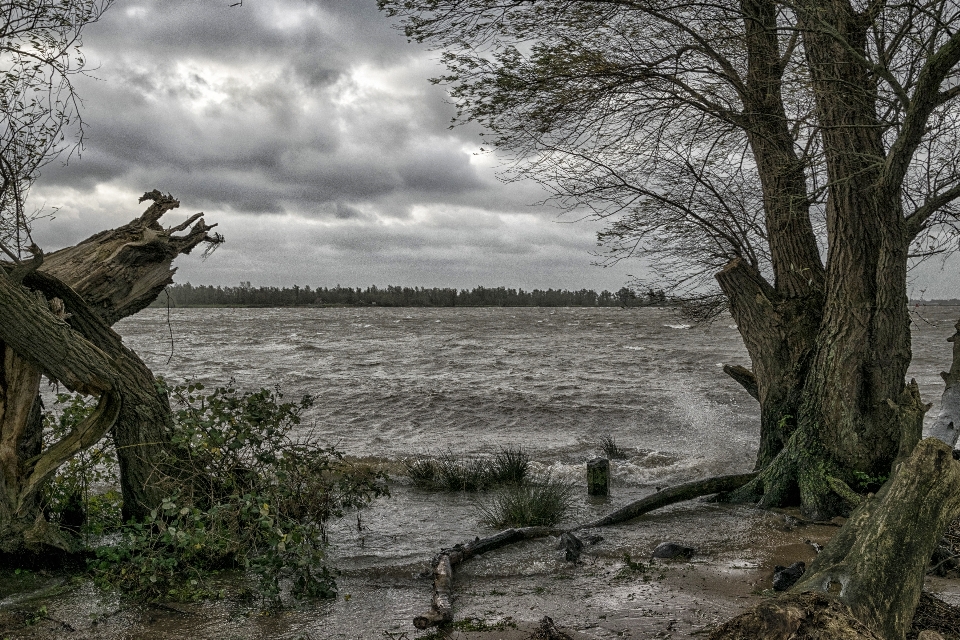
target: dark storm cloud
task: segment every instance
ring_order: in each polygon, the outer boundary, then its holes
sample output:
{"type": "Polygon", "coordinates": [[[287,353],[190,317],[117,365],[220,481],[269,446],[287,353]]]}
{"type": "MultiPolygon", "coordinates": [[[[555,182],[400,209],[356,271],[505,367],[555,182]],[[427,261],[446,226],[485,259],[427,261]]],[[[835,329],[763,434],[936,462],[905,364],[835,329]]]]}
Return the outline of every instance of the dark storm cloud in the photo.
{"type": "MultiPolygon", "coordinates": [[[[437,285],[468,277],[483,283],[525,285],[526,272],[568,279],[588,270],[595,229],[554,226],[555,211],[527,205],[543,198],[543,192],[532,184],[502,185],[492,172],[493,158],[475,155],[479,141],[475,127],[448,128],[453,112],[444,89],[426,80],[441,73],[435,54],[407,42],[376,9],[376,0],[252,0],[235,9],[201,0],[129,0],[115,5],[85,34],[85,54],[97,67],[94,78],[81,78],[77,85],[85,101],[86,139],[82,157],[65,167],[49,167],[34,193],[50,206],[61,206],[56,223],[38,226],[38,235],[52,245],[68,244],[106,227],[124,223],[140,210],[135,197],[154,188],[174,194],[188,212],[204,210],[229,240],[206,264],[186,260],[182,273],[194,282],[256,280],[256,275],[306,273],[372,278],[381,263],[385,281],[401,275],[437,285]]],[[[625,274],[579,276],[578,288],[601,276],[619,286],[625,274]]],[[[559,279],[542,286],[575,286],[559,279]]]]}

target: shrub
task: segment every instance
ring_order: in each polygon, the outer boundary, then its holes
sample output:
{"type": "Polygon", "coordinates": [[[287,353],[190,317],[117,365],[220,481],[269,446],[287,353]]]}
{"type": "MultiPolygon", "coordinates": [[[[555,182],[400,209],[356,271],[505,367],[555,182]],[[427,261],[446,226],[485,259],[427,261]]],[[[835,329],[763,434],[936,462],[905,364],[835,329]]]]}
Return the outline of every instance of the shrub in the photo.
{"type": "MultiPolygon", "coordinates": [[[[53,481],[47,484],[43,496],[43,509],[47,519],[69,533],[85,536],[103,534],[116,529],[122,524],[120,493],[114,488],[117,484],[117,458],[112,439],[105,438],[93,446],[78,453],[59,468],[53,481]]],[[[74,425],[86,418],[95,408],[84,396],[61,393],[57,393],[54,400],[54,410],[44,413],[43,436],[45,442],[55,442],[68,434],[74,425]]]]}
{"type": "Polygon", "coordinates": [[[477,505],[483,523],[497,528],[536,526],[555,526],[565,518],[572,506],[575,488],[572,483],[547,475],[522,484],[504,486],[494,494],[488,502],[482,502],[477,505]]]}
{"type": "Polygon", "coordinates": [[[243,394],[232,388],[218,388],[207,394],[200,383],[168,388],[174,409],[173,443],[179,451],[163,468],[173,470],[162,482],[168,497],[144,522],[128,522],[119,529],[119,542],[98,546],[91,568],[97,581],[148,599],[197,599],[221,594],[209,584],[212,574],[227,567],[248,570],[259,578],[257,591],[271,605],[279,605],[282,587],[287,584],[293,597],[329,597],[336,593],[334,574],[323,562],[328,522],[387,493],[384,474],[368,466],[348,463],[337,450],[323,446],[311,438],[294,438],[293,430],[300,422],[300,415],[313,401],[307,396],[298,403],[284,403],[279,389],[243,394]]]}

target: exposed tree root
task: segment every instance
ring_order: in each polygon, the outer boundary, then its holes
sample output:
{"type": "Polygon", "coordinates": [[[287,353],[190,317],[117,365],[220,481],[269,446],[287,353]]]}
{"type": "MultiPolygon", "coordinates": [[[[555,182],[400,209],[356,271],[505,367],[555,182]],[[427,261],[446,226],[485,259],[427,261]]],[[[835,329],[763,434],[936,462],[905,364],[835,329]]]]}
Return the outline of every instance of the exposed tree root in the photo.
{"type": "MultiPolygon", "coordinates": [[[[780,507],[799,503],[804,517],[813,520],[827,520],[838,515],[847,516],[863,499],[849,487],[854,478],[853,471],[833,462],[820,445],[821,439],[812,433],[809,425],[802,425],[793,433],[780,453],[749,482],[723,496],[723,501],[755,504],[762,508],[780,507]]],[[[891,418],[899,423],[901,430],[900,447],[897,459],[902,460],[912,452],[921,435],[923,416],[930,406],[921,401],[917,384],[912,380],[904,389],[897,401],[888,400],[887,404],[892,412],[891,418]]]]}

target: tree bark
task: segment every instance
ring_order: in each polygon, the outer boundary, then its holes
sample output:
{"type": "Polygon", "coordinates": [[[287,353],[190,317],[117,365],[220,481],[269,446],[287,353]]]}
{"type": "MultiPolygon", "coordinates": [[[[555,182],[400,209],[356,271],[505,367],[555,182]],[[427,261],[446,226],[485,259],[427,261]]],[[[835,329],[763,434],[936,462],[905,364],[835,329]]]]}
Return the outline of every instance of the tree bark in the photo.
{"type": "Polygon", "coordinates": [[[11,553],[27,550],[37,552],[49,547],[68,549],[70,543],[45,523],[39,508],[39,490],[63,462],[100,439],[113,424],[119,412],[122,400],[118,387],[118,373],[106,354],[74,331],[48,307],[47,301],[15,283],[0,269],[0,316],[5,319],[0,325],[0,345],[4,354],[0,428],[0,460],[3,466],[0,478],[0,551],[11,553]],[[60,440],[28,459],[22,455],[30,449],[24,441],[29,432],[26,427],[34,401],[40,372],[59,381],[73,391],[99,396],[100,400],[94,413],[60,440]]]}
{"type": "Polygon", "coordinates": [[[727,365],[724,370],[748,390],[759,402],[761,410],[760,435],[756,466],[758,470],[768,466],[785,445],[796,427],[804,385],[820,319],[818,296],[812,293],[800,298],[783,296],[761,276],[757,270],[742,259],[735,259],[717,275],[718,282],[730,301],[730,308],[751,358],[752,370],[727,365]]]}
{"type": "Polygon", "coordinates": [[[952,364],[949,372],[940,372],[945,384],[945,389],[942,395],[940,412],[937,421],[932,425],[928,435],[944,442],[951,447],[955,448],[960,430],[960,319],[955,326],[957,332],[948,341],[953,343],[953,351],[952,364]]]}
{"type": "Polygon", "coordinates": [[[817,638],[858,638],[903,640],[910,627],[921,593],[926,567],[935,548],[950,522],[960,514],[960,463],[953,460],[951,448],[932,437],[917,445],[910,456],[899,464],[894,475],[875,496],[865,501],[826,546],[798,583],[782,598],[756,607],[726,623],[711,635],[712,640],[769,639],[790,637],[799,640],[817,638]]]}

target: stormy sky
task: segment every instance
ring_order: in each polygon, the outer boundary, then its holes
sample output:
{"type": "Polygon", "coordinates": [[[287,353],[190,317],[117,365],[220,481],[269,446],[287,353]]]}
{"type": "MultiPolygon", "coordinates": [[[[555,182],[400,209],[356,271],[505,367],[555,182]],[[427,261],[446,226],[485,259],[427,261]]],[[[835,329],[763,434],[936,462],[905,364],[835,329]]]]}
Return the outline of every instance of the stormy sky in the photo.
{"type": "MultiPolygon", "coordinates": [[[[255,286],[304,285],[510,286],[528,288],[617,289],[643,270],[639,261],[627,261],[606,269],[592,265],[599,223],[558,216],[556,208],[536,205],[546,194],[533,183],[504,184],[497,177],[498,158],[481,152],[477,128],[448,128],[454,112],[443,88],[427,81],[441,72],[437,53],[408,42],[376,8],[375,0],[246,0],[242,7],[229,8],[230,0],[119,0],[84,34],[84,51],[93,73],[76,84],[85,104],[86,148],[65,167],[49,166],[32,193],[33,204],[58,209],[55,220],[37,223],[34,235],[46,249],[69,245],[97,231],[127,222],[142,210],[137,196],[155,188],[179,198],[182,208],[168,215],[168,226],[200,210],[228,240],[206,261],[198,255],[179,258],[176,281],[228,285],[250,280],[255,286]]],[[[944,273],[939,264],[926,266],[913,287],[927,298],[960,296],[955,262],[944,273]]]]}

